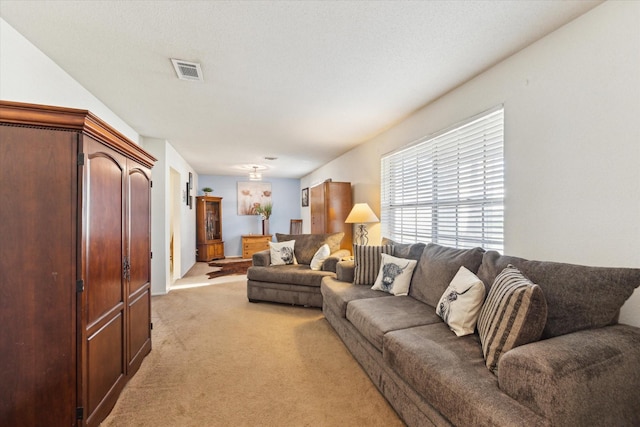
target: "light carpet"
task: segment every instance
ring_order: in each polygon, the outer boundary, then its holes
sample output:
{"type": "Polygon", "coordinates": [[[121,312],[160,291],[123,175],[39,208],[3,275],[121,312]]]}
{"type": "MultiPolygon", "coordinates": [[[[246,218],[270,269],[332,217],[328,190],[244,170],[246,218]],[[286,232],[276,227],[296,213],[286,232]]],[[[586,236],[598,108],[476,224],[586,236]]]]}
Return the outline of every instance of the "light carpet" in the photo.
{"type": "Polygon", "coordinates": [[[169,294],[152,298],[153,350],[144,361],[139,371],[126,386],[112,412],[103,422],[103,426],[399,426],[404,425],[350,354],[323,316],[322,310],[267,303],[248,303],[246,296],[246,276],[233,276],[234,281],[207,280],[205,275],[201,280],[190,279],[196,287],[176,287],[169,294]]]}

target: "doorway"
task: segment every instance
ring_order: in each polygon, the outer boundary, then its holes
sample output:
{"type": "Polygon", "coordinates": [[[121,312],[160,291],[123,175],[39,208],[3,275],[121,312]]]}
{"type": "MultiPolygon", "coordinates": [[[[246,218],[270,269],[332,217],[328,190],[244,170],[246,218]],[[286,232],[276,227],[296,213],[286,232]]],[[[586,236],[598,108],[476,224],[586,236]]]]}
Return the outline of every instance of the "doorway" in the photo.
{"type": "Polygon", "coordinates": [[[180,173],[174,169],[170,167],[170,202],[169,237],[169,269],[170,285],[173,285],[174,282],[181,277],[181,225],[180,227],[181,220],[182,190],[180,173]]]}

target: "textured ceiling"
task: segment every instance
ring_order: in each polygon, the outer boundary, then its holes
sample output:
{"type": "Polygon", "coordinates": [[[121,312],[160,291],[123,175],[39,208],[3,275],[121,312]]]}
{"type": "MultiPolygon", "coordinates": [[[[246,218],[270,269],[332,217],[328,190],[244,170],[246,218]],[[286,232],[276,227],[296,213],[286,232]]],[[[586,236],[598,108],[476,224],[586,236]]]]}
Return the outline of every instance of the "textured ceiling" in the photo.
{"type": "Polygon", "coordinates": [[[143,136],[167,139],[199,174],[239,175],[238,165],[263,165],[265,177],[300,177],[390,127],[424,105],[596,6],[600,1],[264,1],[1,1],[0,14],[3,18],[143,136]],[[178,81],[169,58],[198,62],[202,67],[205,82],[178,81]],[[274,156],[277,160],[265,160],[264,156],[274,156]]]}

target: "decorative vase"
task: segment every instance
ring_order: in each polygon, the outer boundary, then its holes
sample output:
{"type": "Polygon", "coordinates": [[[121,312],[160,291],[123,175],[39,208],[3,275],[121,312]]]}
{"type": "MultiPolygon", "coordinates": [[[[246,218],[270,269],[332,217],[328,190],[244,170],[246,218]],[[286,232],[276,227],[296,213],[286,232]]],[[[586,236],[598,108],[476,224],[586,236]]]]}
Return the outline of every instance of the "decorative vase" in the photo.
{"type": "Polygon", "coordinates": [[[268,235],[269,233],[269,219],[263,219],[262,222],[262,234],[264,235],[268,235]]]}

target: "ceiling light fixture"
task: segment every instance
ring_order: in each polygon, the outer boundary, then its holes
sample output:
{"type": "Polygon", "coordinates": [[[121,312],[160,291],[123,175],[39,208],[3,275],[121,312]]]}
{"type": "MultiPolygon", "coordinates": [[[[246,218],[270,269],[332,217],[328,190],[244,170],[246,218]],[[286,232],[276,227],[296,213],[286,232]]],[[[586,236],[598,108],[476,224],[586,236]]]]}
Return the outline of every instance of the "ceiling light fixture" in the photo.
{"type": "Polygon", "coordinates": [[[261,172],[257,172],[258,167],[254,166],[253,169],[253,171],[249,173],[249,180],[252,181],[261,181],[262,179],[262,174],[261,172]]]}

